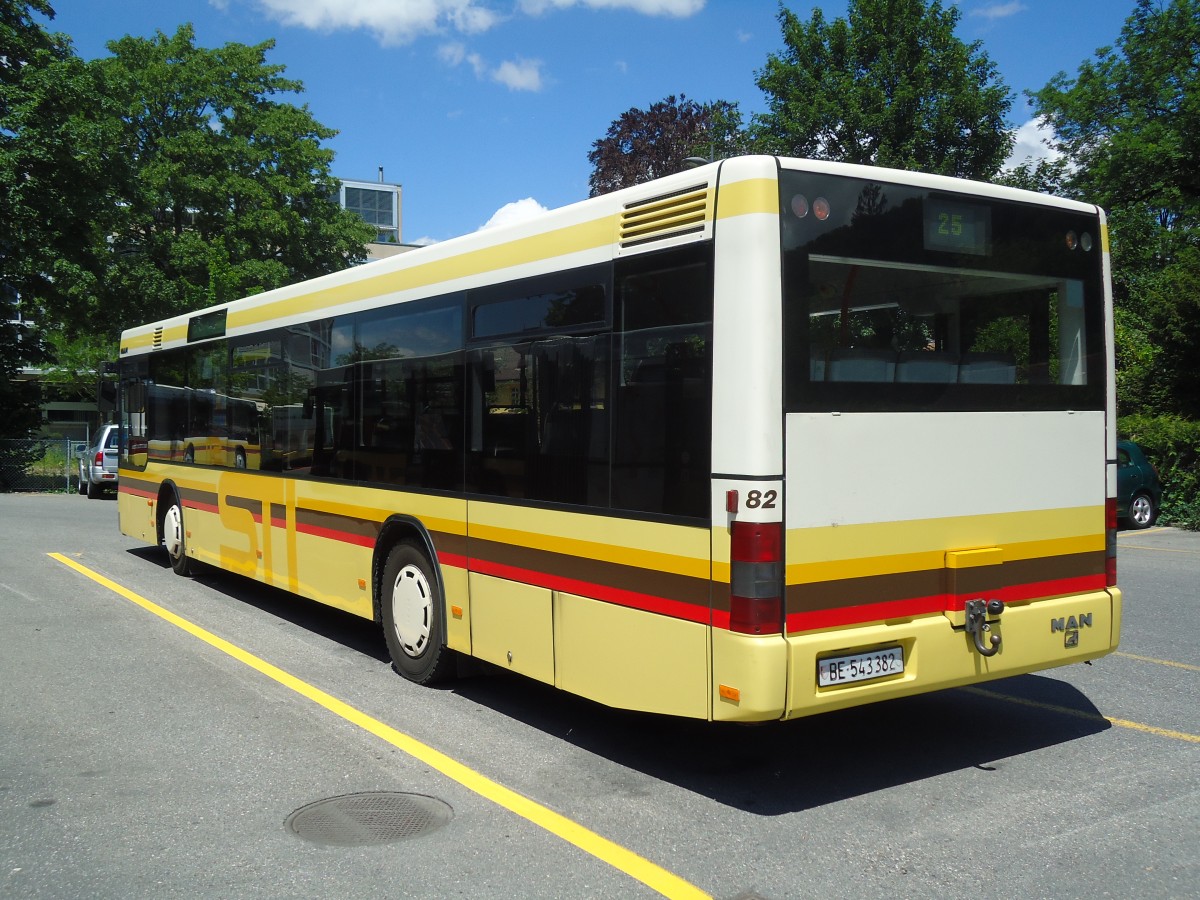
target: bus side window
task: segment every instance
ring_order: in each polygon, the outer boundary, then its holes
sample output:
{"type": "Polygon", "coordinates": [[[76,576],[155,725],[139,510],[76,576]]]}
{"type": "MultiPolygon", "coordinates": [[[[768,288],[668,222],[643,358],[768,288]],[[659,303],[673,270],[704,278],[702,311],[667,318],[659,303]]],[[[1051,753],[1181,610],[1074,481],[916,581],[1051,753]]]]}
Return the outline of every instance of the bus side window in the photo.
{"type": "Polygon", "coordinates": [[[616,369],[613,421],[612,502],[614,508],[693,517],[708,517],[711,445],[713,272],[708,248],[700,247],[636,258],[618,264],[616,287],[616,369]]]}

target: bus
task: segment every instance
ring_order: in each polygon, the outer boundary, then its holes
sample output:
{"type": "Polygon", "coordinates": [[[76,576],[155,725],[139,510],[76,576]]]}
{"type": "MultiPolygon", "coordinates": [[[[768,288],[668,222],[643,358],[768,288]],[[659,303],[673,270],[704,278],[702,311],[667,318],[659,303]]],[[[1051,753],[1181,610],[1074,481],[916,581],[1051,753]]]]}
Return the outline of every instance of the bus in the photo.
{"type": "MultiPolygon", "coordinates": [[[[396,672],[420,684],[454,676],[463,657],[474,658],[612,707],[715,721],[782,720],[1095,659],[1117,648],[1122,613],[1115,564],[1116,433],[1109,251],[1104,212],[1094,206],[983,183],[812,160],[747,155],[714,163],[360,267],[124,331],[120,349],[121,456],[119,514],[121,532],[164,549],[177,573],[213,565],[380,623],[396,672]],[[144,453],[156,436],[185,433],[206,395],[252,406],[264,432],[261,461],[242,470],[226,452],[205,459],[144,453]],[[164,384],[188,402],[154,403],[164,384]]],[[[209,416],[210,442],[230,446],[209,416]]]]}

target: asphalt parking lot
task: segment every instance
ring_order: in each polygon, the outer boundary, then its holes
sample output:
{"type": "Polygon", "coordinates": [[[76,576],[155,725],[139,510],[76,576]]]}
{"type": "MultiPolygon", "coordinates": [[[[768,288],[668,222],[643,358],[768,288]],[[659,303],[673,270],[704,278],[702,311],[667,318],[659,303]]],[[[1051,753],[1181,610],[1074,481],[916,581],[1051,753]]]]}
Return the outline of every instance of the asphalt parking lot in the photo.
{"type": "Polygon", "coordinates": [[[1200,880],[1200,609],[1200,535],[1167,529],[1120,533],[1118,564],[1126,609],[1119,652],[1090,664],[797,721],[754,727],[725,727],[611,711],[502,673],[483,672],[438,690],[413,687],[391,672],[381,636],[370,624],[226,575],[176,578],[159,553],[117,533],[115,502],[64,495],[0,495],[0,897],[739,897],[1194,897],[1200,880]],[[430,797],[446,817],[402,840],[344,847],[296,833],[291,816],[312,803],[368,793],[430,797]]]}

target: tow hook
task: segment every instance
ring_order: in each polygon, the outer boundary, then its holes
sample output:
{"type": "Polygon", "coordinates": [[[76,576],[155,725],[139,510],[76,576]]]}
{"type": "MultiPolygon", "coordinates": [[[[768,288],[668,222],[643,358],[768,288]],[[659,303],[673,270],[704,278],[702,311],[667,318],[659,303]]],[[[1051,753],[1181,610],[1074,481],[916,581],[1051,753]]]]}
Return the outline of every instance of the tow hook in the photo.
{"type": "Polygon", "coordinates": [[[986,646],[983,639],[984,633],[991,633],[991,627],[987,620],[988,616],[997,617],[1004,612],[1004,602],[997,599],[988,600],[977,599],[967,601],[965,605],[965,630],[972,635],[975,647],[980,654],[988,658],[999,652],[1002,636],[992,633],[990,637],[990,646],[986,646]]]}

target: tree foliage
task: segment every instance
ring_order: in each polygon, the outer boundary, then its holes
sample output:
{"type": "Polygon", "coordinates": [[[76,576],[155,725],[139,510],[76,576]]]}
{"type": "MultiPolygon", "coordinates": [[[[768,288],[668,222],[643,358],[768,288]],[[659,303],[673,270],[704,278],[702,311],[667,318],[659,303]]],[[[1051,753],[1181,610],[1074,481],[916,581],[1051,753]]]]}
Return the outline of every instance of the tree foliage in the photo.
{"type": "Polygon", "coordinates": [[[605,136],[595,141],[588,158],[593,167],[589,183],[591,197],[684,170],[688,157],[719,158],[734,154],[742,149],[741,117],[736,104],[724,101],[701,104],[681,94],[677,99],[673,94],[643,110],[635,107],[626,111],[611,124],[605,136]]]}
{"type": "Polygon", "coordinates": [[[1074,79],[1061,72],[1033,97],[1036,112],[1053,125],[1057,147],[1070,163],[1069,192],[1109,209],[1114,263],[1115,319],[1118,341],[1118,396],[1123,412],[1171,413],[1200,419],[1200,0],[1138,0],[1115,45],[1098,50],[1094,59],[1083,62],[1074,79]]]}
{"type": "Polygon", "coordinates": [[[1,21],[6,52],[0,65],[0,180],[13,187],[0,201],[0,275],[20,293],[22,308],[67,355],[112,355],[118,331],[133,322],[177,314],[341,269],[362,260],[374,230],[336,203],[337,182],[329,172],[334,154],[322,144],[336,133],[315,121],[307,107],[291,103],[303,85],[284,76],[284,66],[266,61],[272,41],[253,46],[231,43],[213,50],[196,47],[191,26],[149,38],[124,37],[107,45],[111,55],[88,63],[78,59],[65,37],[47,32],[37,21],[54,13],[47,0],[4,0],[1,21]]]}
{"type": "Polygon", "coordinates": [[[961,15],[957,6],[943,7],[939,0],[849,0],[847,18],[828,22],[818,7],[806,23],[781,4],[779,13],[784,49],[770,55],[756,82],[766,95],[768,112],[755,117],[751,130],[758,148],[785,155],[894,167],[984,180],[997,171],[1011,149],[1012,139],[1005,121],[1013,100],[996,67],[978,43],[966,44],[953,34],[961,15]]]}
{"type": "Polygon", "coordinates": [[[265,61],[273,42],[250,46],[233,43],[211,50],[195,47],[192,27],[183,25],[172,37],[159,32],[151,39],[126,37],[108,44],[112,56],[95,62],[117,110],[121,167],[118,188],[122,201],[111,210],[104,300],[128,299],[117,305],[125,321],[184,312],[333,271],[362,260],[373,230],[336,204],[337,183],[330,173],[333,153],[320,145],[336,133],[315,121],[306,107],[274,99],[301,91],[301,83],[283,77],[284,66],[265,61]]]}
{"type": "Polygon", "coordinates": [[[116,201],[108,190],[113,169],[112,150],[117,132],[104,93],[94,71],[74,55],[67,37],[47,32],[32,14],[52,17],[53,9],[43,0],[4,2],[0,16],[5,51],[0,59],[0,181],[6,188],[0,195],[0,278],[18,292],[27,318],[41,307],[65,311],[80,294],[95,283],[94,245],[103,241],[103,209],[116,201]]]}

